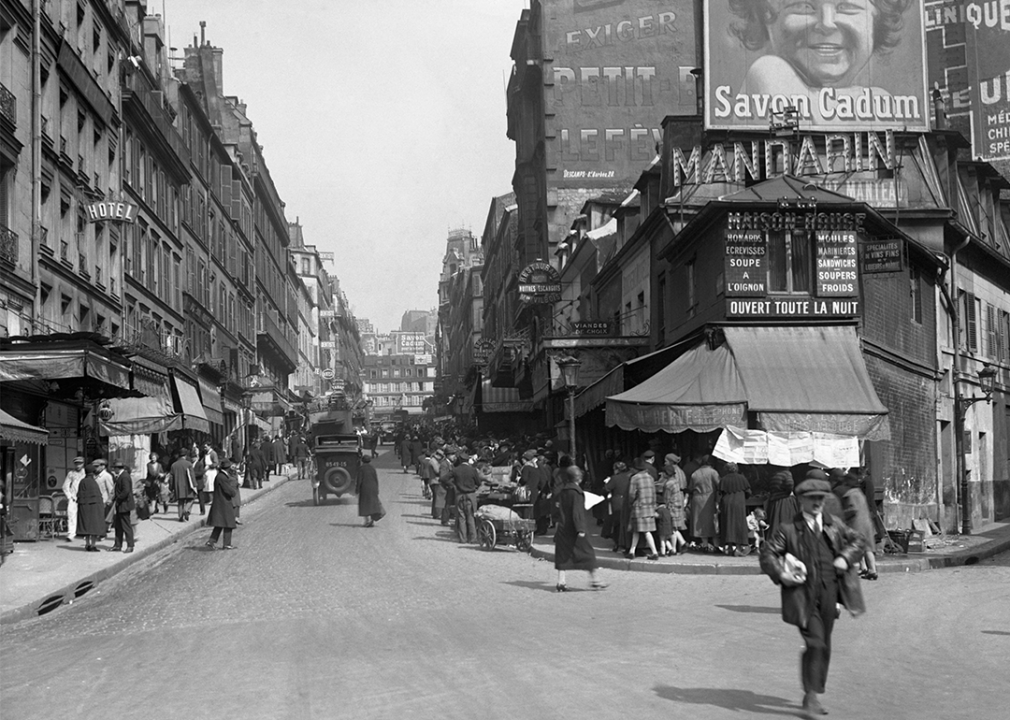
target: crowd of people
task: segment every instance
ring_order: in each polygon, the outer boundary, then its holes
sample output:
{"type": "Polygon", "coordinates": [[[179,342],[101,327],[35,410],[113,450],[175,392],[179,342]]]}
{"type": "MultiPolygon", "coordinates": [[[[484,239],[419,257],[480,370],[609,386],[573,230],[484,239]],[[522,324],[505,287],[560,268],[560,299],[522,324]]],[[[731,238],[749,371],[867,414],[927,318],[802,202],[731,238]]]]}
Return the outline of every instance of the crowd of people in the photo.
{"type": "Polygon", "coordinates": [[[310,477],[312,456],[306,437],[301,432],[255,439],[240,457],[226,457],[222,450],[209,441],[176,446],[164,453],[151,452],[142,472],[135,478],[121,458],[110,465],[106,458],[97,458],[88,463],[80,456],[73,459],[73,467],[66,475],[61,489],[67,501],[66,542],[83,537],[86,552],[99,551],[98,542],[114,532],[115,541],[108,550],[129,553],[135,548],[135,525],[159,511],[168,515],[170,505],[175,504],[178,522],[189,521],[195,505],[214,531],[207,545],[213,547],[223,532],[223,549],[236,549],[231,540],[231,531],[240,524],[241,489],[259,489],[274,474],[280,474],[290,462],[301,478],[310,477]]]}
{"type": "MultiPolygon", "coordinates": [[[[611,473],[605,477],[590,478],[578,467],[579,486],[606,499],[592,509],[591,517],[603,538],[610,540],[612,551],[629,558],[641,555],[650,560],[691,552],[745,556],[759,551],[764,538],[781,523],[790,521],[800,510],[790,469],[766,469],[760,481],[751,467],[746,474],[734,462],[723,462],[701,451],[686,461],[675,451],[660,456],[650,447],[634,458],[621,457],[608,450],[611,473]]],[[[514,500],[535,523],[535,535],[545,535],[563,516],[558,507],[562,487],[571,480],[568,469],[576,465],[568,455],[554,451],[552,440],[539,436],[472,439],[460,433],[417,427],[402,431],[393,444],[404,472],[415,472],[421,479],[423,496],[431,501],[431,515],[445,525],[454,524],[460,542],[476,542],[472,521],[478,487],[483,483],[514,485],[514,500]]],[[[820,469],[833,491],[826,503],[828,513],[841,518],[863,536],[867,550],[860,563],[862,577],[875,581],[877,575],[873,551],[883,527],[875,508],[872,480],[864,468],[836,469],[820,469]]]]}

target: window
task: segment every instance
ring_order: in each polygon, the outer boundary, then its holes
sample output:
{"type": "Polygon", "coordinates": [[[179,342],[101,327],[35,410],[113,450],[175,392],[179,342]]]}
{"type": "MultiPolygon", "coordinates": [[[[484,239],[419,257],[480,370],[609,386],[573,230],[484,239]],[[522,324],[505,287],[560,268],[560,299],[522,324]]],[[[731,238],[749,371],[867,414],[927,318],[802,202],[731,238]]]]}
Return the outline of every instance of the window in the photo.
{"type": "Polygon", "coordinates": [[[910,290],[912,310],[912,320],[917,323],[922,323],[922,295],[921,278],[919,268],[910,266],[910,290]]]}
{"type": "Polygon", "coordinates": [[[778,293],[809,293],[811,289],[811,234],[806,232],[792,231],[770,231],[767,235],[768,269],[768,291],[778,293]]]}
{"type": "Polygon", "coordinates": [[[985,336],[986,340],[985,351],[985,355],[990,358],[995,359],[999,357],[998,345],[997,310],[993,305],[986,303],[985,307],[986,311],[986,319],[985,336]]]}
{"type": "Polygon", "coordinates": [[[970,352],[976,352],[978,348],[977,333],[977,318],[976,305],[977,301],[973,294],[962,290],[959,294],[960,331],[958,342],[963,348],[970,352]]]}

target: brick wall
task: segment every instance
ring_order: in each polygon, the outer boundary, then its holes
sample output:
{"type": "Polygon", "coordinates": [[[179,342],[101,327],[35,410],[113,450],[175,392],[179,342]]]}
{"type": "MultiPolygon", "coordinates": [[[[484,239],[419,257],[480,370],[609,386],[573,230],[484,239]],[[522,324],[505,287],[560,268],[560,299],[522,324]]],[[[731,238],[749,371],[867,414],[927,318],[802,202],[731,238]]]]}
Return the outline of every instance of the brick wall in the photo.
{"type": "Polygon", "coordinates": [[[914,256],[908,260],[912,267],[920,267],[918,288],[921,301],[921,321],[913,320],[912,277],[908,268],[901,272],[866,275],[862,277],[863,300],[862,335],[866,343],[864,354],[871,379],[881,401],[889,410],[891,437],[889,441],[868,443],[868,453],[871,472],[879,487],[884,488],[884,514],[888,528],[908,528],[912,519],[925,516],[933,519],[937,518],[938,445],[936,425],[936,293],[932,270],[917,264],[914,256]]]}

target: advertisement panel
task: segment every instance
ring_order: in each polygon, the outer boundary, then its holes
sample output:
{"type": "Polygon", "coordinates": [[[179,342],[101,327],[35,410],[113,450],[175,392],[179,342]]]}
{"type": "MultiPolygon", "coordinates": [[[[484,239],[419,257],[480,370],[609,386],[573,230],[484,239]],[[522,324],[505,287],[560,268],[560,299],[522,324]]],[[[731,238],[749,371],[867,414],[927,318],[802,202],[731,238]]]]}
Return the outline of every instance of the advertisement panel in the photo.
{"type": "Polygon", "coordinates": [[[923,0],[808,0],[705,0],[705,118],[708,128],[767,130],[782,121],[785,108],[795,108],[800,130],[870,130],[900,127],[912,131],[928,131],[930,107],[927,93],[923,10],[923,0]]]}
{"type": "Polygon", "coordinates": [[[553,127],[548,126],[548,168],[554,172],[549,181],[556,187],[618,187],[636,179],[656,154],[656,143],[661,140],[661,122],[666,115],[694,115],[697,111],[696,85],[691,70],[698,66],[696,45],[694,4],[692,0],[543,0],[544,53],[552,62],[545,70],[545,103],[548,116],[553,115],[553,127]]]}
{"type": "Polygon", "coordinates": [[[925,29],[928,71],[928,87],[939,89],[944,100],[945,112],[950,126],[970,137],[970,86],[965,41],[964,4],[961,0],[925,0],[925,29]]]}
{"type": "Polygon", "coordinates": [[[991,0],[964,4],[965,26],[973,125],[972,134],[974,155],[986,161],[1010,159],[1010,3],[1006,0],[991,0]]]}

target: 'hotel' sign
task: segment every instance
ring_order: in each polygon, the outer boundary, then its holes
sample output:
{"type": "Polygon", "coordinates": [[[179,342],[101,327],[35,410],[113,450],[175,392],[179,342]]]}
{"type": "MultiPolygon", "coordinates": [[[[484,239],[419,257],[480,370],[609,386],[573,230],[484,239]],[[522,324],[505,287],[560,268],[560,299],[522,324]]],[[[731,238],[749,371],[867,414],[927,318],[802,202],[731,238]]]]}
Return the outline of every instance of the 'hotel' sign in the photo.
{"type": "Polygon", "coordinates": [[[103,201],[90,204],[86,206],[87,220],[91,222],[108,221],[134,222],[136,218],[137,206],[129,203],[114,201],[103,201]]]}

